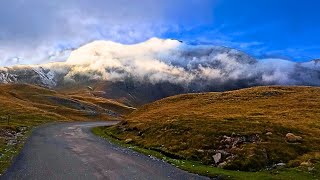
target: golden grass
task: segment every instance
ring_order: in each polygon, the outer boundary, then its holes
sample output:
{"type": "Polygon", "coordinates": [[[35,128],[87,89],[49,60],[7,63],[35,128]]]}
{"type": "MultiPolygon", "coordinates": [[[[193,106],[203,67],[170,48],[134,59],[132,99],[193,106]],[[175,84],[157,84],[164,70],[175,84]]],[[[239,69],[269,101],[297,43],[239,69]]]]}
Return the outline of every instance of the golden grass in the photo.
{"type": "Polygon", "coordinates": [[[286,163],[288,167],[299,166],[306,161],[311,161],[313,165],[319,161],[320,143],[320,87],[274,87],[257,87],[227,92],[190,94],[180,95],[166,98],[144,106],[128,116],[126,121],[112,129],[113,133],[120,139],[133,139],[133,143],[148,148],[156,149],[162,152],[170,153],[186,159],[199,161],[205,164],[215,165],[213,157],[220,149],[226,152],[233,157],[225,161],[224,168],[236,170],[253,171],[269,167],[278,163],[286,163]],[[235,138],[243,138],[248,139],[231,148],[223,142],[224,136],[235,138]],[[303,142],[287,143],[285,137],[288,132],[303,137],[303,142]],[[266,135],[269,131],[272,135],[266,135]]]}
{"type": "Polygon", "coordinates": [[[114,101],[95,97],[86,91],[76,91],[71,95],[32,85],[22,84],[2,84],[0,87],[0,175],[10,164],[13,158],[21,148],[26,137],[32,128],[41,124],[55,121],[93,121],[110,120],[122,118],[122,114],[131,112],[133,109],[114,101]],[[27,128],[23,138],[19,139],[14,145],[10,145],[9,140],[10,137],[6,134],[9,129],[17,133],[21,127],[27,128]],[[112,116],[115,115],[109,112],[113,111],[119,115],[118,117],[112,116]],[[8,114],[11,118],[8,124],[7,120],[8,114]]]}
{"type": "MultiPolygon", "coordinates": [[[[106,110],[111,110],[121,115],[124,113],[128,113],[132,111],[130,108],[114,101],[95,97],[90,97],[90,94],[84,94],[70,95],[32,85],[22,84],[9,84],[5,85],[0,85],[0,116],[4,117],[9,113],[13,122],[17,122],[28,123],[28,121],[39,121],[43,120],[45,122],[54,120],[65,121],[97,120],[107,120],[116,118],[106,113],[106,110]]],[[[0,124],[6,123],[0,120],[0,124]]]]}

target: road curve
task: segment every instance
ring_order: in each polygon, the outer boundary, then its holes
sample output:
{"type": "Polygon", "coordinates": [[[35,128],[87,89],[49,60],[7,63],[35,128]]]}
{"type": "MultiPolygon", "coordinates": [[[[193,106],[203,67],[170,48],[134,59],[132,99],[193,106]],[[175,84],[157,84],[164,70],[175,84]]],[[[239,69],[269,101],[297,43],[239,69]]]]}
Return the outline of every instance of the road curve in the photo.
{"type": "Polygon", "coordinates": [[[0,179],[9,180],[21,179],[44,180],[64,180],[62,179],[70,180],[75,179],[80,180],[91,179],[122,179],[135,179],[139,180],[148,179],[152,180],[159,179],[208,179],[197,175],[188,173],[160,160],[138,153],[126,148],[120,147],[92,134],[90,130],[92,127],[113,125],[118,122],[86,122],[84,123],[74,123],[52,124],[43,126],[34,130],[31,136],[27,141],[22,151],[8,170],[0,179]]]}

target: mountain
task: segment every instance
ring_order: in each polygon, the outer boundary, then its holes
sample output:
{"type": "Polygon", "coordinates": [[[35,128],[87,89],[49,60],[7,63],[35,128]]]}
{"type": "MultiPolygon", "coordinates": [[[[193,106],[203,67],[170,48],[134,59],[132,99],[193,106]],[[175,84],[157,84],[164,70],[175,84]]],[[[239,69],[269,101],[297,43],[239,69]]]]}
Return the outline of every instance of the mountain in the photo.
{"type": "Polygon", "coordinates": [[[56,74],[49,69],[44,69],[43,67],[39,66],[17,66],[19,67],[9,68],[1,68],[0,71],[0,82],[5,83],[26,83],[44,86],[47,87],[54,87],[58,84],[55,78],[56,74]]]}
{"type": "Polygon", "coordinates": [[[320,116],[319,112],[320,106],[320,87],[312,87],[264,86],[225,92],[185,94],[166,98],[143,106],[127,116],[126,120],[113,128],[103,128],[103,132],[109,133],[114,137],[124,141],[130,139],[131,143],[148,149],[152,149],[174,158],[198,161],[204,164],[216,166],[229,170],[256,171],[268,168],[274,168],[280,163],[290,167],[314,167],[319,164],[320,138],[319,124],[320,116]]]}
{"type": "Polygon", "coordinates": [[[320,59],[316,59],[311,61],[303,63],[302,62],[302,66],[310,69],[317,70],[319,71],[320,69],[320,59]]]}
{"type": "Polygon", "coordinates": [[[240,51],[225,47],[202,45],[189,45],[176,40],[153,38],[145,42],[131,45],[125,45],[108,41],[95,41],[79,48],[73,51],[68,59],[64,62],[30,66],[22,66],[6,67],[0,68],[0,82],[5,83],[27,83],[58,90],[68,91],[68,89],[86,89],[90,87],[95,95],[108,98],[112,98],[131,106],[137,106],[172,95],[191,92],[202,92],[231,90],[260,85],[301,85],[320,86],[320,69],[318,64],[313,61],[306,63],[295,63],[290,61],[278,59],[272,59],[258,60],[240,51]]]}

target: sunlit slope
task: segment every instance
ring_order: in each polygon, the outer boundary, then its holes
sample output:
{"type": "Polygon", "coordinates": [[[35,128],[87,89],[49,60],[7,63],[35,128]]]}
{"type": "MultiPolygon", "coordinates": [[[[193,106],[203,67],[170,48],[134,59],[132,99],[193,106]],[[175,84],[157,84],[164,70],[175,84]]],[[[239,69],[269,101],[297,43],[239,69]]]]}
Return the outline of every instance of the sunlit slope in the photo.
{"type": "Polygon", "coordinates": [[[42,122],[42,121],[61,120],[104,120],[113,119],[122,116],[121,112],[126,112],[130,111],[127,107],[111,100],[97,98],[88,94],[83,94],[76,96],[72,96],[36,86],[24,84],[12,84],[8,85],[0,85],[0,116],[4,117],[9,113],[13,122],[26,123],[37,121],[42,122]]]}
{"type": "Polygon", "coordinates": [[[314,87],[256,87],[241,90],[218,93],[205,93],[180,95],[166,98],[144,106],[128,116],[128,120],[119,125],[112,130],[116,137],[142,146],[177,155],[190,160],[198,160],[205,164],[209,164],[228,169],[239,170],[256,170],[274,166],[279,163],[285,163],[287,167],[300,166],[313,167],[320,159],[320,88],[314,87]]]}

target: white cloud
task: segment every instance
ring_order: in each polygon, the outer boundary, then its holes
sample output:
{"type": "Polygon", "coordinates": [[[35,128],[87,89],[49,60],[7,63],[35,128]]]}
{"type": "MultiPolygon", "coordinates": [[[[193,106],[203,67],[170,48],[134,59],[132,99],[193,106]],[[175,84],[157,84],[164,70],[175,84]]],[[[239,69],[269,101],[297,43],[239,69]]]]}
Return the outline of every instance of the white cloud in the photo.
{"type": "Polygon", "coordinates": [[[59,56],[60,52],[66,49],[76,48],[85,43],[95,40],[110,40],[123,43],[133,43],[140,42],[155,36],[160,36],[166,32],[177,31],[180,26],[187,27],[192,27],[197,22],[209,21],[212,17],[206,13],[210,10],[211,0],[205,0],[200,3],[192,1],[188,2],[181,0],[165,0],[161,1],[151,0],[119,0],[115,1],[109,0],[88,0],[52,1],[30,0],[28,1],[5,1],[0,3],[0,66],[8,66],[16,64],[35,64],[65,60],[65,55],[59,56]],[[19,63],[13,59],[19,57],[19,63]],[[49,56],[58,58],[48,59],[49,56]],[[180,20],[182,19],[188,19],[188,21],[180,20]]]}
{"type": "Polygon", "coordinates": [[[79,74],[94,79],[99,79],[111,81],[122,81],[128,77],[132,77],[140,82],[147,81],[152,83],[167,82],[187,85],[191,83],[200,83],[204,85],[214,83],[231,83],[244,83],[262,85],[272,84],[289,85],[299,84],[314,85],[320,83],[319,76],[319,72],[315,71],[314,74],[307,74],[313,69],[299,69],[302,65],[290,61],[279,59],[264,59],[258,61],[242,52],[232,49],[222,47],[210,46],[193,46],[185,44],[175,40],[166,40],[154,38],[142,43],[130,45],[125,45],[108,41],[97,41],[86,45],[72,52],[65,65],[72,67],[66,76],[70,79],[79,74]]]}

